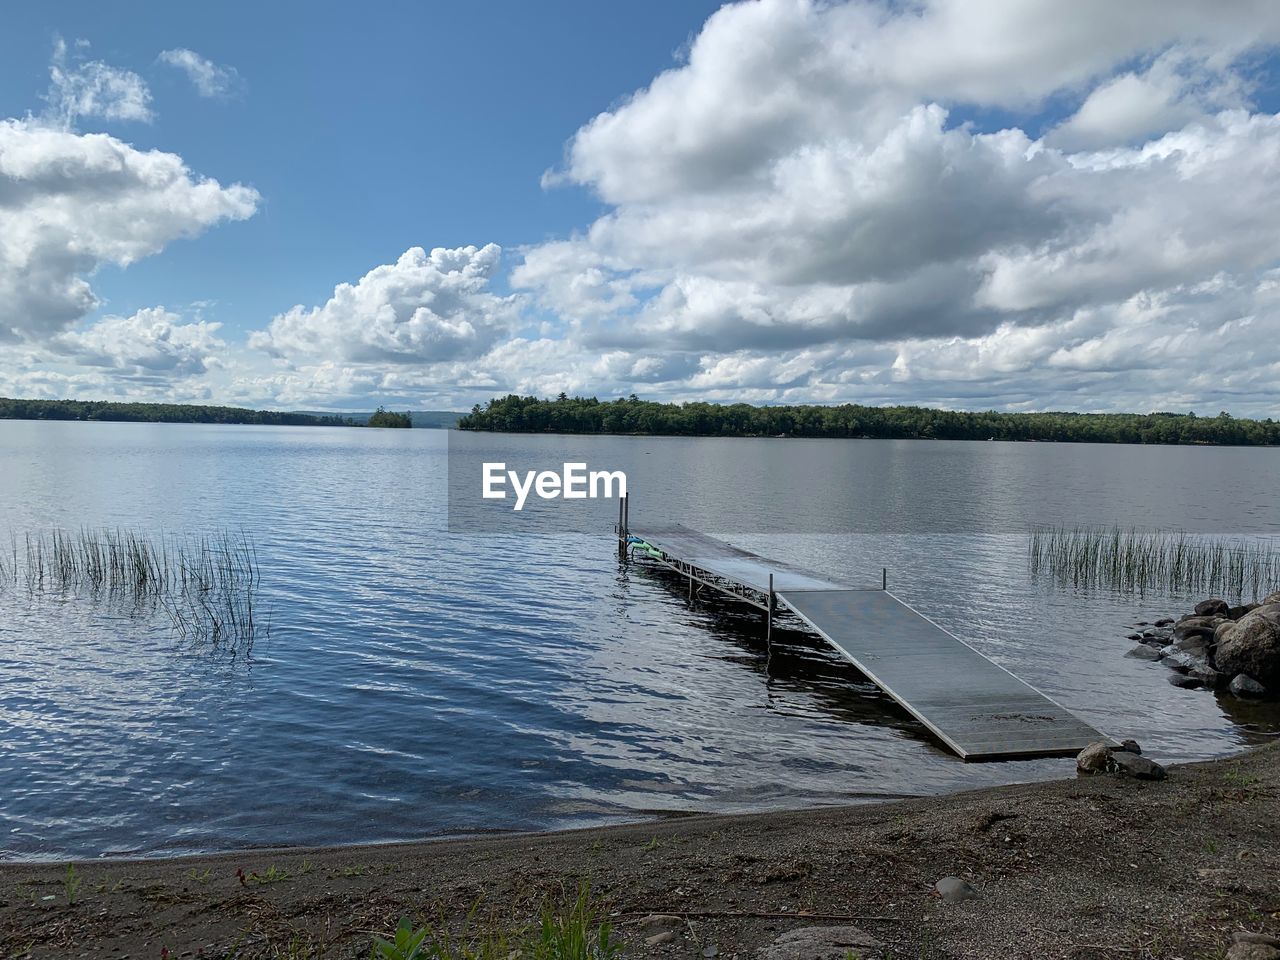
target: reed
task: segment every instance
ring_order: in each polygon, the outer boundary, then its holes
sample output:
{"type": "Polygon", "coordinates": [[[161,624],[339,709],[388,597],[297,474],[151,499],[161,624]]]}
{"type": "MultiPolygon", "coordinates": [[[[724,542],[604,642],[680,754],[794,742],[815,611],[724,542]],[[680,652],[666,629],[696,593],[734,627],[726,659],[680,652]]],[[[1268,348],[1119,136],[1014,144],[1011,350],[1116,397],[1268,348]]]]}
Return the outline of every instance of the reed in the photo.
{"type": "Polygon", "coordinates": [[[1042,527],[1033,529],[1029,538],[1029,564],[1033,576],[1044,576],[1081,588],[1107,588],[1140,593],[1157,590],[1220,596],[1231,599],[1251,599],[1269,592],[1280,582],[1280,551],[1274,541],[1192,534],[1182,531],[1153,531],[1134,528],[1042,527]]]}
{"type": "Polygon", "coordinates": [[[174,631],[184,641],[221,646],[235,652],[248,652],[256,636],[269,628],[259,615],[260,570],[255,546],[248,534],[224,531],[210,536],[153,538],[138,532],[118,529],[82,530],[75,532],[56,530],[10,536],[9,550],[0,550],[0,584],[38,594],[75,594],[130,608],[135,613],[158,609],[166,614],[174,631]]]}

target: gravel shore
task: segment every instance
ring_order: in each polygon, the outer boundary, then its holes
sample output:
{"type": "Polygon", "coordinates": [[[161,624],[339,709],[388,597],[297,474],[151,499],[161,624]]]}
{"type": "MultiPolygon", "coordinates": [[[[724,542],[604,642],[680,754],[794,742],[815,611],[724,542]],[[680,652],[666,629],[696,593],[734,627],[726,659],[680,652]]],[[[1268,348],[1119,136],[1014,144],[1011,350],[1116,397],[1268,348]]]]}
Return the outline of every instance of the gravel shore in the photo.
{"type": "Polygon", "coordinates": [[[67,904],[66,865],[0,865],[0,956],[7,957],[183,957],[367,957],[374,932],[390,931],[401,916],[459,921],[478,900],[485,921],[519,925],[533,919],[538,903],[586,880],[635,957],[756,957],[779,937],[800,928],[854,925],[882,944],[869,956],[955,958],[1224,957],[1236,931],[1280,935],[1280,743],[1214,762],[1170,766],[1168,780],[1150,783],[1104,775],[864,806],[725,817],[696,817],[560,833],[338,848],[253,852],[166,860],[77,863],[75,903],[67,904]],[[978,896],[955,904],[935,896],[934,884],[948,875],[969,881],[978,896]],[[641,922],[655,914],[676,915],[678,920],[641,922]]]}

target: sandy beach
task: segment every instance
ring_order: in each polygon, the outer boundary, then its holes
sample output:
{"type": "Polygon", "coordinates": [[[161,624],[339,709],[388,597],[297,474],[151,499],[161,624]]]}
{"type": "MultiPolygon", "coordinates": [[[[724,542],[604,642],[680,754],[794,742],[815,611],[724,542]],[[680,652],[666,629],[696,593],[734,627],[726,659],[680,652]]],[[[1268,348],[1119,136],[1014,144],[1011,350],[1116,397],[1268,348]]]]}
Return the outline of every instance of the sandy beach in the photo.
{"type": "Polygon", "coordinates": [[[867,955],[952,958],[1220,957],[1238,930],[1280,934],[1280,848],[1274,836],[1280,813],[1279,743],[1214,762],[1172,766],[1165,782],[1146,782],[1104,775],[1077,779],[1071,761],[1063,761],[1064,780],[873,805],[739,816],[702,816],[571,832],[339,848],[249,852],[177,859],[78,863],[75,903],[67,904],[66,864],[0,865],[0,954],[6,957],[254,957],[367,957],[375,933],[391,930],[401,916],[458,924],[478,902],[473,923],[522,925],[535,919],[538,905],[586,882],[626,944],[627,957],[754,957],[781,935],[801,928],[855,925],[884,946],[867,955]],[[962,877],[978,892],[974,899],[948,904],[934,893],[934,883],[946,876],[962,877]]]}

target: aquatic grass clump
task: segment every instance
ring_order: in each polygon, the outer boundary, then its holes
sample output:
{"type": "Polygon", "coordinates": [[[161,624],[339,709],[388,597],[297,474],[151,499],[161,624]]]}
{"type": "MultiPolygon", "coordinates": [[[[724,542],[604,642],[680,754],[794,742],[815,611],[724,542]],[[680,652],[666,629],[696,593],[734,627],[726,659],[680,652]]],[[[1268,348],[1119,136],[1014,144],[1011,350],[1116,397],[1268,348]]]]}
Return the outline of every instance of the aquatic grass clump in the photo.
{"type": "Polygon", "coordinates": [[[1234,599],[1249,599],[1272,591],[1280,581],[1280,549],[1274,541],[1191,534],[1184,531],[1158,531],[1116,528],[1077,527],[1036,527],[1029,536],[1029,562],[1032,576],[1046,576],[1079,588],[1109,588],[1140,593],[1152,590],[1219,595],[1234,599]]]}
{"type": "Polygon", "coordinates": [[[263,625],[258,611],[259,567],[255,545],[247,534],[227,532],[195,537],[151,537],[131,530],[82,530],[75,532],[56,530],[10,537],[9,551],[0,551],[0,584],[26,590],[30,596],[50,594],[86,596],[139,615],[158,610],[166,614],[175,633],[184,641],[225,647],[234,653],[247,652],[263,625]]]}

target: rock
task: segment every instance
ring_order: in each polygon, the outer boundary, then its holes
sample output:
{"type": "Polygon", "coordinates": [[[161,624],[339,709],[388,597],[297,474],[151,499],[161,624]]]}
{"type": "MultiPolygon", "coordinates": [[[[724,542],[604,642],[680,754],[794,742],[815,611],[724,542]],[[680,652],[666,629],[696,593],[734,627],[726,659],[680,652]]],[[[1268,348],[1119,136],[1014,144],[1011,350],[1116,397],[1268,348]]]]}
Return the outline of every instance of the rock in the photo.
{"type": "Polygon", "coordinates": [[[1132,633],[1125,636],[1127,640],[1128,639],[1136,641],[1140,641],[1142,638],[1142,633],[1132,633]]]}
{"type": "Polygon", "coordinates": [[[1219,599],[1209,599],[1197,604],[1194,609],[1196,615],[1204,616],[1215,615],[1224,615],[1230,607],[1225,600],[1219,599]]]}
{"type": "Polygon", "coordinates": [[[1263,933],[1257,933],[1245,931],[1238,931],[1233,934],[1233,942],[1238,943],[1247,943],[1258,944],[1276,947],[1280,947],[1280,938],[1263,933]]]}
{"type": "Polygon", "coordinates": [[[1175,673],[1169,677],[1168,682],[1173,686],[1186,689],[1197,689],[1203,686],[1202,681],[1185,674],[1175,673]]]}
{"type": "Polygon", "coordinates": [[[1194,670],[1208,669],[1210,666],[1207,654],[1207,648],[1195,648],[1187,650],[1180,649],[1173,645],[1161,649],[1164,664],[1180,672],[1190,672],[1194,670]]]}
{"type": "Polygon", "coordinates": [[[1271,945],[1248,942],[1235,942],[1226,953],[1227,960],[1280,960],[1280,948],[1271,945]]]}
{"type": "Polygon", "coordinates": [[[1155,647],[1150,645],[1139,643],[1126,653],[1126,656],[1132,658],[1153,661],[1161,659],[1160,651],[1155,647]]]}
{"type": "Polygon", "coordinates": [[[1154,627],[1161,628],[1171,626],[1176,622],[1172,617],[1158,618],[1154,623],[1154,627]]]}
{"type": "Polygon", "coordinates": [[[1172,637],[1172,628],[1162,627],[1164,628],[1154,628],[1143,632],[1143,642],[1149,642],[1157,641],[1162,643],[1167,643],[1172,637]]]}
{"type": "Polygon", "coordinates": [[[1180,650],[1190,653],[1195,656],[1205,656],[1209,645],[1213,643],[1214,634],[1197,633],[1174,641],[1172,645],[1180,650]]]}
{"type": "Polygon", "coordinates": [[[1188,672],[1187,676],[1198,681],[1206,687],[1213,689],[1226,684],[1226,675],[1206,665],[1191,668],[1188,672]]]}
{"type": "Polygon", "coordinates": [[[1096,742],[1085,747],[1076,757],[1078,773],[1091,774],[1103,772],[1107,769],[1107,762],[1111,753],[1111,749],[1106,743],[1096,742]]]}
{"type": "Polygon", "coordinates": [[[1272,602],[1255,606],[1249,613],[1267,618],[1273,621],[1280,622],[1280,603],[1272,602]]]}
{"type": "Polygon", "coordinates": [[[1218,615],[1204,616],[1190,614],[1179,619],[1173,627],[1176,636],[1180,630],[1198,628],[1215,628],[1218,623],[1227,618],[1218,615]]]}
{"type": "Polygon", "coordinates": [[[1218,623],[1212,625],[1206,624],[1180,625],[1174,629],[1172,636],[1173,642],[1182,643],[1191,640],[1206,644],[1213,641],[1218,623]]]}
{"type": "Polygon", "coordinates": [[[1280,603],[1280,591],[1274,592],[1264,597],[1262,601],[1263,604],[1274,603],[1280,603]]]}
{"type": "Polygon", "coordinates": [[[1119,776],[1126,776],[1144,780],[1164,780],[1167,774],[1163,766],[1145,757],[1126,751],[1116,751],[1111,753],[1106,770],[1119,776]]]}
{"type": "Polygon", "coordinates": [[[866,960],[879,955],[883,948],[883,943],[855,926],[828,926],[824,927],[803,927],[786,932],[775,939],[773,943],[759,951],[763,960],[844,960],[851,954],[866,960]]]}
{"type": "Polygon", "coordinates": [[[1215,630],[1213,642],[1216,645],[1222,642],[1229,633],[1235,629],[1236,623],[1235,621],[1228,620],[1218,626],[1215,630]]]}
{"type": "Polygon", "coordinates": [[[1280,624],[1264,615],[1261,608],[1244,616],[1219,644],[1215,652],[1216,668],[1229,675],[1243,673],[1253,678],[1266,687],[1280,687],[1280,624]]]}
{"type": "MultiPolygon", "coordinates": [[[[979,894],[966,880],[952,876],[941,878],[935,885],[934,891],[944,902],[952,904],[976,898],[979,894]]],[[[1105,744],[1097,744],[1105,749],[1105,744]]]]}
{"type": "Polygon", "coordinates": [[[1132,739],[1125,739],[1118,747],[1119,750],[1139,755],[1143,754],[1141,748],[1137,741],[1132,739]]]}
{"type": "Polygon", "coordinates": [[[1252,608],[1248,605],[1232,606],[1225,615],[1232,621],[1237,620],[1249,612],[1252,608]]]}
{"type": "Polygon", "coordinates": [[[1246,674],[1241,673],[1236,675],[1229,684],[1229,690],[1233,695],[1243,698],[1264,698],[1267,693],[1266,687],[1246,674]]]}
{"type": "Polygon", "coordinates": [[[645,943],[650,946],[655,946],[670,942],[676,938],[676,932],[673,930],[664,930],[647,937],[646,936],[645,943]]]}

